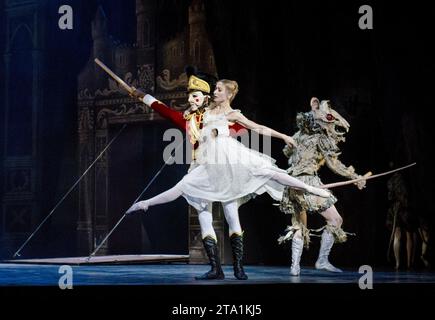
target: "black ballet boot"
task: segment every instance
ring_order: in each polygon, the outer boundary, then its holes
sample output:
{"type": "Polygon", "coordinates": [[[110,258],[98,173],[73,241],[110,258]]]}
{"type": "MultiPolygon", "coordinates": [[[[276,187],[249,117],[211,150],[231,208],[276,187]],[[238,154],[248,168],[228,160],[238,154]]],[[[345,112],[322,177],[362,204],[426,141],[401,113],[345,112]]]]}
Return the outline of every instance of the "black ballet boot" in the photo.
{"type": "Polygon", "coordinates": [[[206,236],[203,240],[203,244],[210,262],[211,270],[200,276],[195,277],[196,280],[203,280],[224,279],[225,277],[221,265],[218,248],[216,240],[210,236],[206,236]]]}
{"type": "Polygon", "coordinates": [[[230,238],[232,250],[233,258],[234,276],[239,280],[247,280],[248,278],[244,271],[242,262],[243,256],[243,235],[240,235],[236,233],[232,234],[230,238]]]}

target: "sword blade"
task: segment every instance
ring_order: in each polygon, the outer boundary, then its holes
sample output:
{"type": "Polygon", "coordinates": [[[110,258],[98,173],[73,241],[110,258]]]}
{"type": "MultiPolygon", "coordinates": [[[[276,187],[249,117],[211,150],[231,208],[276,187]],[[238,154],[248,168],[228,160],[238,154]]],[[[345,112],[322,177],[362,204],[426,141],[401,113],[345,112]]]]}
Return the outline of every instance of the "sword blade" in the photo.
{"type": "Polygon", "coordinates": [[[408,165],[392,170],[374,175],[359,178],[351,180],[333,183],[323,185],[322,188],[328,189],[351,184],[361,181],[380,177],[386,175],[402,170],[406,169],[415,165],[417,164],[415,162],[408,165]]]}
{"type": "Polygon", "coordinates": [[[131,93],[135,90],[131,87],[124,81],[112,71],[102,62],[97,58],[94,59],[94,60],[96,64],[97,64],[107,73],[116,81],[127,91],[128,91],[130,95],[131,93]]]}

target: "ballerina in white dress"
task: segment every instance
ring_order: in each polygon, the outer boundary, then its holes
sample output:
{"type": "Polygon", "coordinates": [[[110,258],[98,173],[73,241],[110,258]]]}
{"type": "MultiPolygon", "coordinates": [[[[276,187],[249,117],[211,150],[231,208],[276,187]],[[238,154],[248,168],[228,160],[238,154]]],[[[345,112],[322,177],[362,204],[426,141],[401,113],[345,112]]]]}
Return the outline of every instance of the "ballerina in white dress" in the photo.
{"type": "Polygon", "coordinates": [[[294,147],[295,143],[291,137],[264,126],[258,124],[248,119],[239,111],[231,108],[230,103],[238,90],[237,82],[229,80],[220,80],[217,84],[214,93],[215,106],[208,108],[204,114],[203,127],[200,134],[199,145],[197,152],[197,166],[183,177],[181,181],[172,188],[150,199],[138,202],[125,213],[129,214],[138,210],[147,210],[151,206],[170,202],[182,196],[196,209],[201,210],[211,202],[218,201],[223,203],[236,202],[238,207],[253,195],[257,195],[266,192],[275,200],[280,201],[285,187],[287,186],[305,191],[321,197],[329,197],[330,193],[326,190],[310,186],[291,176],[284,170],[279,168],[274,164],[275,160],[268,156],[248,148],[229,135],[228,122],[238,122],[247,128],[258,132],[262,134],[282,139],[289,147],[294,147]]]}

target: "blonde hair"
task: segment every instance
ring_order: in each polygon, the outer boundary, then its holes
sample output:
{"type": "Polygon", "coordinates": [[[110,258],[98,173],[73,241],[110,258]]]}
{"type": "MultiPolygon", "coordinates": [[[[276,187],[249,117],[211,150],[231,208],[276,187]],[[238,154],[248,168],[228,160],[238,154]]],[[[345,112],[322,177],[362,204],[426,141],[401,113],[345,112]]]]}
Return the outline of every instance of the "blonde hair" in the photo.
{"type": "Polygon", "coordinates": [[[232,95],[231,96],[229,100],[230,104],[233,101],[239,90],[239,87],[237,82],[232,80],[224,79],[222,79],[217,82],[220,82],[225,86],[228,93],[232,95]]]}

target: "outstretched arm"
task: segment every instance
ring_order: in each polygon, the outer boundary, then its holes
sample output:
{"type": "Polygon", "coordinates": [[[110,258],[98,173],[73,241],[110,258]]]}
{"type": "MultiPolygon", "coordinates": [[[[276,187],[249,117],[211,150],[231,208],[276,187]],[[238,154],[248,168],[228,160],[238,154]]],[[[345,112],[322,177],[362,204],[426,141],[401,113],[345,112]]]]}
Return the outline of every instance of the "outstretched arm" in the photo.
{"type": "Polygon", "coordinates": [[[186,130],[186,122],[181,111],[177,111],[170,108],[166,105],[163,102],[159,101],[152,96],[148,94],[146,94],[143,98],[142,100],[146,105],[150,107],[166,119],[170,120],[172,122],[178,127],[183,130],[186,130]]]}
{"type": "MultiPolygon", "coordinates": [[[[287,145],[285,145],[285,146],[282,151],[283,151],[284,155],[288,158],[295,152],[295,148],[290,147],[287,145]]],[[[292,137],[294,141],[296,141],[298,140],[300,133],[300,131],[296,132],[292,137]]]]}
{"type": "Polygon", "coordinates": [[[236,122],[242,125],[248,129],[250,129],[263,135],[269,136],[281,139],[285,141],[285,143],[291,147],[296,146],[295,141],[291,137],[274,130],[266,126],[258,124],[253,121],[248,119],[244,115],[239,112],[232,112],[227,115],[228,121],[236,122]]]}
{"type": "Polygon", "coordinates": [[[152,96],[143,92],[139,89],[134,88],[133,92],[131,92],[131,96],[136,98],[158,113],[164,118],[169,120],[182,130],[186,130],[186,122],[183,117],[183,113],[180,111],[173,110],[163,103],[159,101],[152,96]]]}
{"type": "MultiPolygon", "coordinates": [[[[345,177],[349,179],[354,179],[361,178],[361,176],[355,173],[355,169],[351,166],[347,166],[342,163],[338,158],[339,154],[338,150],[323,150],[321,148],[326,164],[330,170],[339,175],[345,177]]],[[[364,180],[355,183],[359,189],[364,189],[366,181],[364,180]]]]}

